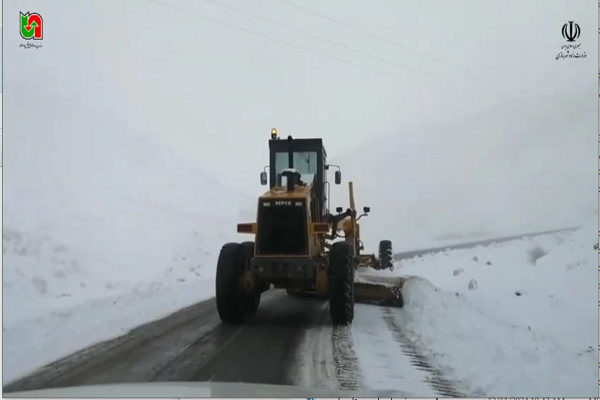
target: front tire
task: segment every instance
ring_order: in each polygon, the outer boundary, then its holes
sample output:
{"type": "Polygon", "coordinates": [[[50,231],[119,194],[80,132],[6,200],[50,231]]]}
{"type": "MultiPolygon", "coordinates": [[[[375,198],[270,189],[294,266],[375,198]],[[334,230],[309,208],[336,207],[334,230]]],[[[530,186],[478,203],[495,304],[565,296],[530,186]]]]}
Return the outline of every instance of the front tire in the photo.
{"type": "Polygon", "coordinates": [[[392,242],[389,240],[382,240],[379,244],[379,260],[381,268],[385,270],[386,269],[394,270],[393,259],[392,242]]]}
{"type": "Polygon", "coordinates": [[[337,242],[332,245],[329,256],[330,256],[329,292],[330,316],[333,325],[348,325],[352,323],[354,315],[354,275],[353,250],[351,246],[344,242],[337,242]]]}

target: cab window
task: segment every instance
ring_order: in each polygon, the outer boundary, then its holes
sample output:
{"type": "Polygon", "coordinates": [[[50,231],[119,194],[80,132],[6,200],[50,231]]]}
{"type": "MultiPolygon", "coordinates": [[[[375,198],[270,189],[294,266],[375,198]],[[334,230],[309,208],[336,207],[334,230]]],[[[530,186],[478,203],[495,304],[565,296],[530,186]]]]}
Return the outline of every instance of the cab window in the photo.
{"type": "MultiPolygon", "coordinates": [[[[317,152],[293,152],[293,167],[301,174],[301,178],[304,183],[309,184],[313,183],[315,177],[318,169],[318,161],[317,152]]],[[[276,174],[280,174],[281,172],[289,167],[288,160],[288,152],[277,152],[275,155],[275,168],[276,174]]]]}

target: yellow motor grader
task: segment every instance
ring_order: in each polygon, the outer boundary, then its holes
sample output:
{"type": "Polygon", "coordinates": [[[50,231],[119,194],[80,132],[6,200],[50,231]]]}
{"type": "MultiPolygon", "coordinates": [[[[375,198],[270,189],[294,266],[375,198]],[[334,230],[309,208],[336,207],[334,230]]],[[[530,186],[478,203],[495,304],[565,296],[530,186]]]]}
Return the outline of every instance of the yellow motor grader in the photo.
{"type": "Polygon", "coordinates": [[[315,294],[329,299],[331,321],[335,325],[351,324],[354,317],[354,303],[360,302],[403,307],[401,292],[402,279],[368,278],[368,274],[358,274],[359,269],[393,269],[392,243],[386,239],[379,243],[379,258],[372,254],[364,254],[358,220],[370,212],[369,207],[364,207],[362,213],[358,216],[353,193],[353,183],[349,181],[349,208],[338,207],[335,214],[330,214],[328,172],[332,167],[337,168],[333,177],[336,185],[341,184],[341,172],[338,166],[327,164],[327,155],[321,138],[295,139],[290,136],[285,141],[279,138],[273,128],[269,142],[270,163],[260,175],[261,185],[269,183],[270,189],[258,199],[256,222],[238,224],[237,232],[254,235],[254,241],[225,244],[220,251],[216,274],[216,304],[221,321],[225,323],[242,323],[257,312],[261,294],[272,286],[286,290],[289,295],[315,294]]]}

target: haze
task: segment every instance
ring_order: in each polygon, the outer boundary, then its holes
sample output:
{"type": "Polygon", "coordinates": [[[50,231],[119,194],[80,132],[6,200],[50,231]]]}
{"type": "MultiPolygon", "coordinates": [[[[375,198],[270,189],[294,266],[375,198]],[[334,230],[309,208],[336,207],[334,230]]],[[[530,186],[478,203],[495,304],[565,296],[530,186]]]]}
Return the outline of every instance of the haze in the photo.
{"type": "MultiPolygon", "coordinates": [[[[107,126],[134,132],[169,149],[179,159],[204,171],[246,197],[249,210],[254,207],[252,198],[264,190],[257,177],[267,161],[267,142],[270,129],[276,126],[282,136],[323,137],[332,163],[341,164],[344,180],[355,179],[362,200],[374,208],[368,231],[373,240],[382,234],[400,241],[397,248],[430,244],[440,235],[512,232],[576,225],[597,210],[595,184],[597,120],[596,73],[597,62],[596,1],[343,1],[289,0],[295,4],[385,39],[387,43],[277,0],[154,1],[144,0],[88,2],[73,1],[41,1],[6,1],[5,73],[6,183],[10,183],[11,169],[28,165],[10,154],[15,145],[35,147],[37,142],[22,131],[40,107],[50,103],[54,113],[68,119],[75,110],[84,109],[107,126]],[[18,46],[18,11],[39,11],[45,22],[43,48],[25,50],[18,46]],[[561,26],[572,19],[581,26],[580,46],[587,58],[556,60],[564,41],[561,26]],[[310,33],[311,37],[283,27],[310,33]]],[[[102,130],[90,122],[89,131],[62,132],[63,139],[74,135],[102,140],[102,130]]],[[[336,189],[335,205],[345,205],[346,195],[336,189]]],[[[48,144],[57,132],[48,129],[48,144]]]]}

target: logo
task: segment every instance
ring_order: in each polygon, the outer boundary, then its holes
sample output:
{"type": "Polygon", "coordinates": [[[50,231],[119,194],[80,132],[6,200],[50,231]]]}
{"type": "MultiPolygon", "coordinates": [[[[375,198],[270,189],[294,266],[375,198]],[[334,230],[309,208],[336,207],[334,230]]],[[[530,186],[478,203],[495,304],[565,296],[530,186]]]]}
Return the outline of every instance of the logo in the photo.
{"type": "Polygon", "coordinates": [[[581,30],[579,25],[573,21],[568,21],[568,23],[565,23],[562,28],[562,36],[569,42],[573,42],[577,39],[578,39],[581,33],[581,30]]]}
{"type": "Polygon", "coordinates": [[[23,39],[28,40],[43,40],[43,19],[39,13],[32,13],[28,12],[24,14],[20,11],[20,34],[23,39]]]}
{"type": "Polygon", "coordinates": [[[581,29],[579,25],[573,21],[569,21],[563,25],[561,31],[562,36],[568,43],[561,46],[561,51],[557,54],[555,58],[556,60],[563,59],[575,59],[586,58],[587,56],[586,52],[581,50],[581,43],[576,43],[576,40],[580,38],[581,33],[581,29]]]}
{"type": "Polygon", "coordinates": [[[292,205],[292,201],[275,201],[275,205],[278,206],[290,206],[292,205]]]}

